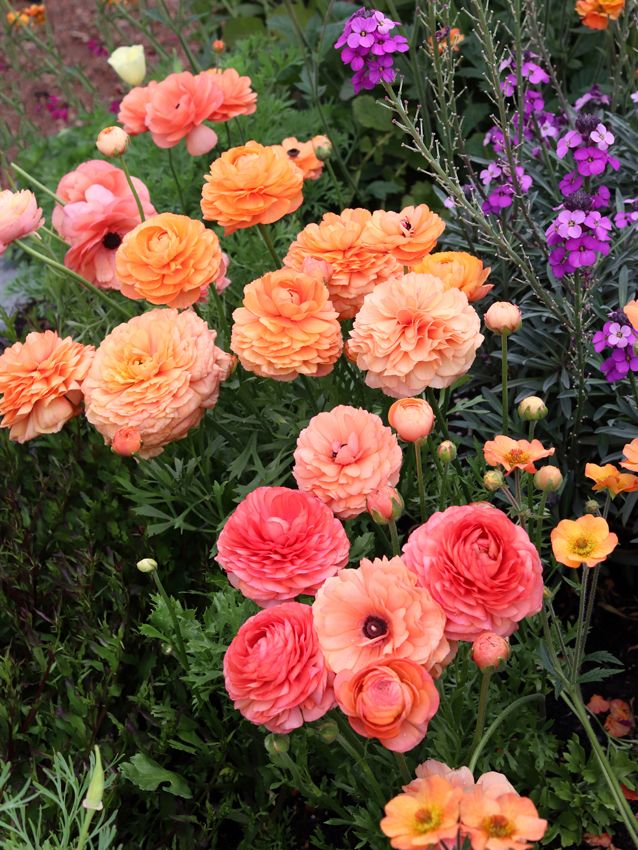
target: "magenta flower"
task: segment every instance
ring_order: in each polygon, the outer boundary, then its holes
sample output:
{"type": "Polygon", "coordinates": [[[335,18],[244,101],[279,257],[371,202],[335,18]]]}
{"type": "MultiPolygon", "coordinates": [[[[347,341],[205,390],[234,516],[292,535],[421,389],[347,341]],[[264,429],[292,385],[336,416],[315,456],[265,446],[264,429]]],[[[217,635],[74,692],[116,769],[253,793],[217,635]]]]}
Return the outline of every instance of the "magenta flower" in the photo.
{"type": "Polygon", "coordinates": [[[558,141],[557,148],[557,155],[559,159],[563,159],[566,156],[570,149],[578,147],[582,143],[583,139],[580,133],[575,130],[570,130],[558,141]]]}
{"type": "Polygon", "coordinates": [[[579,209],[571,211],[569,210],[563,210],[558,216],[556,224],[556,229],[559,235],[565,239],[574,238],[578,238],[582,233],[581,223],[586,219],[586,213],[579,209]]]}
{"type": "Polygon", "coordinates": [[[595,147],[589,146],[574,151],[574,158],[577,164],[578,173],[584,176],[594,176],[604,173],[607,162],[607,154],[595,147]]]}
{"type": "Polygon", "coordinates": [[[346,22],[342,33],[333,46],[337,49],[341,49],[341,60],[354,71],[353,84],[356,94],[362,89],[372,89],[381,81],[392,82],[397,74],[393,66],[393,54],[406,52],[409,48],[407,40],[404,36],[390,34],[392,29],[400,25],[377,10],[367,10],[361,6],[346,22]]]}
{"type": "Polygon", "coordinates": [[[562,178],[559,184],[559,189],[564,196],[570,195],[580,189],[583,183],[583,177],[574,171],[569,173],[562,178]]]}

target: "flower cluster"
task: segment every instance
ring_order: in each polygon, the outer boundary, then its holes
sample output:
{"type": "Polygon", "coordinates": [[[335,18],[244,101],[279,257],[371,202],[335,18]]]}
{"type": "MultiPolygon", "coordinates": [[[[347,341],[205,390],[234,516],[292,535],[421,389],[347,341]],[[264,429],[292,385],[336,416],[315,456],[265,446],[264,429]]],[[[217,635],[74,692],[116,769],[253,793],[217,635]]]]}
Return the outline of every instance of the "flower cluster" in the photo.
{"type": "Polygon", "coordinates": [[[31,4],[23,9],[19,12],[15,11],[8,11],[6,17],[9,26],[41,26],[45,24],[46,20],[46,9],[45,4],[31,4]]]}
{"type": "Polygon", "coordinates": [[[363,89],[373,89],[381,80],[390,83],[394,81],[396,72],[393,66],[393,54],[406,52],[409,48],[407,40],[404,36],[390,33],[394,28],[401,24],[386,17],[382,12],[361,7],[346,21],[342,34],[334,45],[335,49],[341,49],[341,58],[345,65],[349,65],[354,73],[352,83],[356,94],[363,89]]]}
{"type": "Polygon", "coordinates": [[[599,353],[609,349],[609,356],[602,361],[600,368],[608,382],[612,383],[626,378],[628,374],[638,372],[638,315],[633,323],[625,311],[621,309],[609,314],[609,319],[604,324],[602,330],[596,332],[593,337],[594,350],[599,353]]]}
{"type": "Polygon", "coordinates": [[[618,20],[625,7],[625,0],[576,0],[575,10],[580,17],[583,25],[591,29],[602,30],[609,28],[609,22],[618,20]]]}

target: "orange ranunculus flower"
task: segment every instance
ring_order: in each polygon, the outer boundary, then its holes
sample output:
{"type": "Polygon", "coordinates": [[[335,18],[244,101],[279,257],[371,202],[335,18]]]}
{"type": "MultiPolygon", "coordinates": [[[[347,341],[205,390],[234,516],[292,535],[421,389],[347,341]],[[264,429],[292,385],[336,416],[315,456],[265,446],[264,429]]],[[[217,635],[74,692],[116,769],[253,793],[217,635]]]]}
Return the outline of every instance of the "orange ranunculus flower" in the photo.
{"type": "Polygon", "coordinates": [[[636,438],[624,446],[623,453],[625,460],[621,461],[620,466],[638,473],[638,438],[636,438]]]}
{"type": "Polygon", "coordinates": [[[252,90],[250,77],[242,76],[233,68],[220,69],[214,68],[203,73],[214,75],[215,80],[223,95],[223,101],[207,117],[212,122],[224,122],[240,115],[250,115],[256,111],[257,93],[252,90]]]}
{"type": "Polygon", "coordinates": [[[262,377],[268,377],[283,381],[294,380],[298,375],[323,376],[331,371],[342,350],[343,343],[338,315],[330,303],[327,287],[320,278],[286,268],[267,274],[247,285],[244,290],[243,306],[234,311],[231,347],[244,367],[262,377]]]}
{"type": "Polygon", "coordinates": [[[409,793],[398,794],[385,805],[385,816],[380,823],[380,828],[390,840],[391,847],[401,850],[423,850],[427,847],[455,847],[458,832],[459,806],[464,793],[464,788],[453,785],[446,777],[439,775],[431,775],[425,778],[414,780],[411,784],[409,793]]]}
{"type": "Polygon", "coordinates": [[[317,180],[321,176],[323,168],[323,159],[318,158],[317,153],[321,152],[324,158],[330,152],[331,146],[330,140],[325,135],[319,135],[306,142],[301,142],[293,137],[285,138],[281,144],[288,156],[303,173],[304,179],[317,180]]]}
{"type": "Polygon", "coordinates": [[[301,270],[304,262],[309,258],[326,261],[333,272],[327,282],[331,300],[341,319],[353,318],[361,306],[365,295],[380,283],[402,275],[402,267],[383,245],[374,245],[367,237],[372,214],[364,208],[343,210],[340,214],[326,213],[319,224],[313,222],[303,229],[292,244],[284,261],[285,265],[301,270]]]}
{"type": "Polygon", "coordinates": [[[533,473],[537,472],[534,462],[540,459],[551,456],[555,453],[555,448],[545,449],[539,440],[535,439],[530,442],[524,439],[516,440],[504,435],[497,435],[494,440],[488,441],[484,444],[483,452],[487,464],[491,466],[503,466],[508,474],[515,469],[520,469],[527,472],[533,473]]]}
{"type": "Polygon", "coordinates": [[[608,28],[610,20],[614,21],[618,19],[623,11],[625,6],[625,0],[577,0],[575,10],[581,18],[581,23],[585,26],[592,29],[603,30],[608,28]]]}
{"type": "Polygon", "coordinates": [[[246,145],[228,150],[212,163],[202,191],[201,207],[204,220],[214,221],[223,226],[225,235],[259,224],[269,224],[296,210],[302,203],[303,174],[288,157],[281,146],[265,146],[250,140],[246,145]]]}
{"type": "Polygon", "coordinates": [[[470,302],[478,301],[487,295],[493,288],[493,284],[484,284],[490,273],[491,268],[484,268],[480,259],[466,252],[454,251],[436,253],[428,255],[411,268],[413,272],[433,275],[444,283],[446,289],[455,288],[465,293],[470,302]]]}
{"type": "Polygon", "coordinates": [[[625,314],[629,320],[634,329],[634,330],[638,331],[638,300],[634,300],[627,303],[623,309],[625,314]]]}
{"type": "Polygon", "coordinates": [[[556,561],[571,568],[577,568],[583,564],[589,567],[593,567],[605,560],[618,544],[618,538],[616,534],[609,531],[609,526],[604,518],[587,514],[574,521],[570,520],[563,520],[551,531],[551,541],[553,553],[556,561]]]}
{"type": "Polygon", "coordinates": [[[601,466],[591,463],[587,463],[585,469],[585,475],[595,482],[592,489],[595,491],[608,490],[612,497],[624,492],[633,492],[638,490],[638,476],[628,473],[623,473],[612,464],[608,464],[601,466]]]}
{"type": "Polygon", "coordinates": [[[59,432],[66,422],[79,413],[82,396],[81,384],[89,369],[95,351],[92,346],[86,346],[67,337],[62,340],[55,331],[48,330],[41,333],[35,332],[28,334],[24,343],[18,342],[7,348],[0,357],[0,412],[3,416],[0,427],[10,428],[9,438],[21,443],[40,435],[59,432]]]}
{"type": "Polygon", "coordinates": [[[411,267],[417,263],[434,248],[439,237],[445,229],[445,223],[441,217],[431,211],[425,203],[417,206],[409,206],[398,212],[378,210],[374,212],[364,235],[364,241],[368,244],[384,248],[402,265],[411,267]]]}
{"type": "Polygon", "coordinates": [[[149,218],[127,233],[117,251],[115,265],[116,273],[123,295],[135,300],[144,299],[155,305],[164,305],[177,308],[189,307],[199,299],[202,288],[207,286],[218,276],[222,261],[222,256],[218,238],[212,230],[206,228],[201,222],[182,215],[171,213],[162,213],[149,218]]]}

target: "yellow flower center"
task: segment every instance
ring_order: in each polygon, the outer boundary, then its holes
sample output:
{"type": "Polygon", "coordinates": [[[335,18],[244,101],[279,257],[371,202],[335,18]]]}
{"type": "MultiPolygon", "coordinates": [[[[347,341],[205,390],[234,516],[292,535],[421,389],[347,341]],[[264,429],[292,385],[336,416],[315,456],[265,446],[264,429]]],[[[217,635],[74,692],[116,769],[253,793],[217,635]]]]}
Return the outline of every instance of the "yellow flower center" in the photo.
{"type": "Polygon", "coordinates": [[[435,806],[423,807],[417,810],[415,814],[415,831],[420,834],[424,834],[433,830],[439,827],[442,821],[442,813],[440,807],[435,806]]]}
{"type": "Polygon", "coordinates": [[[571,549],[573,553],[581,557],[586,557],[592,554],[595,547],[595,543],[592,539],[585,537],[580,537],[572,542],[571,549]]]}
{"type": "Polygon", "coordinates": [[[492,815],[484,820],[482,824],[483,831],[491,838],[507,838],[513,835],[515,830],[512,822],[502,815],[492,815]]]}
{"type": "Polygon", "coordinates": [[[527,464],[529,461],[529,454],[521,449],[515,448],[504,455],[504,459],[508,465],[513,466],[520,464],[527,464]]]}

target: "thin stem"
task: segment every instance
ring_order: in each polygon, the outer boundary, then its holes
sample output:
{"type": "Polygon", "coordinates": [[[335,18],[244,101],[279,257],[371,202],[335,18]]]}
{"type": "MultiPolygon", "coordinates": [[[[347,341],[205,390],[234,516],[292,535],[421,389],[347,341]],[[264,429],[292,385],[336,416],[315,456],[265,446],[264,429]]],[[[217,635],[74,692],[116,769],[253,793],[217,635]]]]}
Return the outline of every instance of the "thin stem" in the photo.
{"type": "Polygon", "coordinates": [[[64,205],[64,202],[53,192],[47,187],[19,166],[13,161],[10,166],[22,177],[31,183],[54,200],[60,205],[64,205]]]}
{"type": "Polygon", "coordinates": [[[486,716],[489,692],[489,686],[492,675],[494,671],[494,667],[487,667],[482,672],[482,676],[477,714],[476,725],[471,747],[473,753],[478,746],[484,729],[486,716]]]}
{"type": "Polygon", "coordinates": [[[76,850],[83,850],[87,840],[91,821],[95,810],[91,809],[87,809],[85,813],[81,829],[78,837],[78,841],[76,850]]]}
{"type": "Polygon", "coordinates": [[[389,527],[392,547],[392,552],[394,556],[400,556],[400,544],[395,520],[390,519],[388,523],[389,527]]]}
{"type": "Polygon", "coordinates": [[[41,225],[37,232],[42,231],[47,234],[50,238],[55,240],[66,248],[70,245],[56,233],[45,225],[41,225]]]}
{"type": "Polygon", "coordinates": [[[126,177],[129,186],[136,202],[141,222],[145,222],[145,216],[142,204],[140,198],[132,180],[128,166],[123,155],[120,158],[121,165],[126,177]]]}
{"type": "Polygon", "coordinates": [[[419,496],[420,514],[422,523],[426,522],[425,498],[424,479],[423,475],[422,456],[422,446],[421,441],[418,440],[414,442],[414,447],[416,471],[419,496]]]}
{"type": "Polygon", "coordinates": [[[542,491],[536,528],[535,541],[536,548],[540,552],[542,541],[543,520],[548,496],[548,491],[542,491]]]}
{"type": "Polygon", "coordinates": [[[283,264],[275,249],[269,232],[267,228],[264,224],[258,224],[257,227],[267,249],[278,268],[282,268],[283,264]]]}
{"type": "Polygon", "coordinates": [[[166,24],[177,37],[191,67],[191,69],[194,74],[198,74],[201,70],[193,55],[183,34],[183,28],[179,26],[177,27],[173,26],[170,12],[165,1],[166,0],[159,0],[161,6],[166,17],[166,24]]]}
{"type": "Polygon", "coordinates": [[[469,769],[473,774],[481,754],[492,736],[506,717],[520,708],[524,705],[533,702],[543,703],[544,697],[542,694],[536,693],[519,698],[506,707],[490,725],[485,732],[473,751],[469,764],[469,769]]]}
{"type": "Polygon", "coordinates": [[[394,756],[399,768],[401,773],[402,779],[406,784],[411,782],[412,778],[405,757],[404,753],[395,752],[394,756]]]}
{"type": "Polygon", "coordinates": [[[155,583],[157,589],[166,606],[174,628],[177,657],[181,665],[186,672],[189,670],[188,659],[184,642],[173,602],[173,600],[169,597],[157,572],[157,570],[153,570],[151,574],[155,583]]]}
{"type": "Polygon", "coordinates": [[[342,733],[338,733],[336,740],[344,750],[355,762],[366,776],[370,789],[377,799],[377,801],[382,808],[386,802],[386,797],[380,787],[372,770],[363,756],[346,738],[342,733]]]}
{"type": "Polygon", "coordinates": [[[585,610],[589,569],[588,567],[582,567],[581,585],[579,603],[579,608],[576,639],[573,657],[571,680],[574,685],[577,684],[584,641],[584,626],[585,610]]]}
{"type": "Polygon", "coordinates": [[[169,165],[177,190],[180,201],[181,210],[184,215],[186,215],[186,207],[183,193],[180,181],[179,180],[173,159],[172,153],[172,149],[168,147],[168,157],[169,165]]]}
{"type": "Polygon", "coordinates": [[[218,319],[221,348],[230,344],[230,332],[224,309],[224,304],[217,290],[214,281],[210,286],[209,290],[212,294],[216,309],[218,319]]]}
{"type": "Polygon", "coordinates": [[[630,369],[629,374],[630,378],[630,382],[632,389],[633,398],[636,406],[636,410],[638,413],[638,386],[634,372],[630,369]]]}
{"type": "Polygon", "coordinates": [[[508,381],[508,373],[507,352],[508,347],[507,340],[507,334],[501,333],[501,366],[502,388],[502,433],[506,436],[508,435],[509,423],[508,381]]]}

